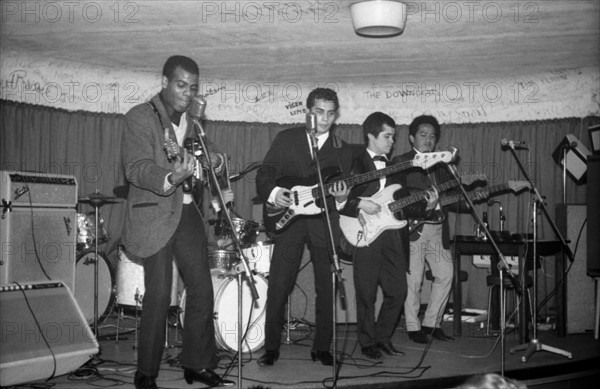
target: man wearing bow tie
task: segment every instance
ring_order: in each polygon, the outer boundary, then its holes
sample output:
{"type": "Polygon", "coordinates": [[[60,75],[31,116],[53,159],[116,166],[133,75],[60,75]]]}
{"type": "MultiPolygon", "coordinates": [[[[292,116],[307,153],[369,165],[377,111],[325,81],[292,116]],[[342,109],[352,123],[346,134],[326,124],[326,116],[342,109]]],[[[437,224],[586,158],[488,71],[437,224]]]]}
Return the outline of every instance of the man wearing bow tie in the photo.
{"type": "MultiPolygon", "coordinates": [[[[382,358],[382,352],[389,355],[404,355],[390,341],[398,322],[407,292],[406,273],[408,269],[408,244],[406,228],[399,230],[393,229],[385,231],[368,246],[355,249],[353,264],[354,283],[356,299],[358,340],[363,354],[372,359],[382,358]],[[384,299],[376,321],[375,319],[375,304],[378,285],[382,288],[384,299]]],[[[352,174],[360,174],[385,168],[387,164],[387,156],[393,148],[396,122],[389,116],[381,112],[375,112],[368,116],[363,125],[363,134],[368,146],[353,160],[352,174]]],[[[375,195],[391,184],[398,183],[400,174],[390,177],[383,177],[378,180],[354,187],[351,191],[342,213],[347,216],[360,218],[361,212],[371,215],[381,212],[382,205],[366,198],[375,195]]],[[[424,213],[425,205],[421,203],[402,211],[411,215],[420,215],[424,213]]],[[[401,189],[394,196],[402,195],[405,190],[401,189]]],[[[430,197],[436,197],[437,193],[431,193],[430,197]]]]}

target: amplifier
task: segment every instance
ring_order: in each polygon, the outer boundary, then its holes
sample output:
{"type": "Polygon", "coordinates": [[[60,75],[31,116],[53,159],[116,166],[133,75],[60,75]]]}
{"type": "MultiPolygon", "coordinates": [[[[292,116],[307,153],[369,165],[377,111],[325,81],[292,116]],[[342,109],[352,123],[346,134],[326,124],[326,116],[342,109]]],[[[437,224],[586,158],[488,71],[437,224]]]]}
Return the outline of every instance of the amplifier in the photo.
{"type": "Polygon", "coordinates": [[[0,288],[0,321],[1,325],[0,352],[0,386],[5,387],[66,374],[77,369],[100,351],[98,343],[68,287],[59,282],[46,283],[12,284],[0,288]]]}
{"type": "Polygon", "coordinates": [[[5,212],[7,207],[75,207],[77,204],[78,196],[77,183],[75,177],[71,175],[61,175],[57,174],[33,172],[1,171],[0,178],[0,194],[5,212]]]}

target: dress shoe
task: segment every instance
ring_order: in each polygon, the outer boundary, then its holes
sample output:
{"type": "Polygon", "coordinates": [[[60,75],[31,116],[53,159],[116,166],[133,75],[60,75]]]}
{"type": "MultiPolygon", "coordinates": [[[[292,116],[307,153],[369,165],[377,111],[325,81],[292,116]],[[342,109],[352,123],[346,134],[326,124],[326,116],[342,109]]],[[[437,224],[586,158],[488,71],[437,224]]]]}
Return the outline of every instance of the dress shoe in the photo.
{"type": "Polygon", "coordinates": [[[367,357],[371,359],[380,359],[382,356],[380,349],[377,346],[373,345],[374,346],[369,346],[361,348],[362,353],[367,357]]]}
{"type": "Polygon", "coordinates": [[[136,371],[134,379],[134,384],[136,389],[158,389],[156,382],[154,377],[148,377],[138,371],[136,371]]]}
{"type": "Polygon", "coordinates": [[[279,350],[268,350],[258,359],[257,363],[261,366],[272,366],[278,360],[280,353],[279,355],[279,350]]]}
{"type": "Polygon", "coordinates": [[[197,370],[184,368],[184,378],[187,383],[191,384],[195,381],[202,383],[210,387],[218,387],[233,386],[235,382],[228,380],[222,379],[220,376],[210,369],[203,369],[199,371],[197,370]]]}
{"type": "Polygon", "coordinates": [[[425,332],[429,334],[435,339],[441,341],[455,341],[455,339],[446,335],[441,328],[435,328],[423,326],[422,328],[424,332],[425,332]]]}
{"type": "Polygon", "coordinates": [[[409,331],[408,334],[409,339],[416,343],[424,344],[428,344],[428,339],[426,334],[421,330],[417,330],[419,331],[409,331]]]}
{"type": "Polygon", "coordinates": [[[321,361],[322,365],[329,366],[333,365],[333,358],[332,354],[328,351],[311,351],[311,357],[314,363],[317,359],[321,361]]]}
{"type": "Polygon", "coordinates": [[[397,356],[405,355],[405,353],[401,351],[397,350],[391,342],[386,342],[388,343],[378,343],[377,346],[379,349],[388,355],[397,356]]]}

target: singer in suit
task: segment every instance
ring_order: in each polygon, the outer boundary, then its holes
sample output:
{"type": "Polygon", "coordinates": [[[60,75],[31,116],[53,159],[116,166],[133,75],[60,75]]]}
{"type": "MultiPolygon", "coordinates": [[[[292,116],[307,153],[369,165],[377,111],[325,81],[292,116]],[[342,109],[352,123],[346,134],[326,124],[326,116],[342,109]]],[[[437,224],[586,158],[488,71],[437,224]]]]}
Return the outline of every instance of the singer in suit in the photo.
{"type": "MultiPolygon", "coordinates": [[[[410,271],[407,276],[408,292],[404,306],[406,325],[409,339],[417,343],[428,343],[429,336],[441,341],[454,341],[452,337],[446,335],[441,328],[443,313],[450,294],[453,275],[453,264],[450,249],[449,228],[446,216],[442,224],[425,224],[420,226],[410,234],[410,271]],[[430,297],[422,324],[418,316],[421,300],[421,290],[426,263],[434,276],[430,297]]],[[[441,134],[440,125],[435,117],[427,115],[422,115],[415,118],[409,126],[409,140],[413,150],[394,158],[394,163],[413,159],[417,153],[434,152],[441,134]]],[[[452,179],[445,164],[437,164],[427,170],[412,168],[406,171],[401,180],[404,187],[411,191],[419,191],[436,185],[452,179]]],[[[436,202],[435,207],[442,211],[436,202]]]]}
{"type": "MultiPolygon", "coordinates": [[[[366,247],[356,247],[354,252],[353,269],[356,301],[358,341],[364,355],[372,359],[382,358],[382,352],[389,355],[404,355],[392,344],[391,339],[400,317],[407,291],[406,274],[408,267],[408,239],[406,227],[400,230],[394,229],[386,230],[366,247]],[[378,315],[375,319],[375,307],[378,285],[382,288],[384,298],[378,315]]],[[[368,116],[363,124],[363,133],[367,146],[353,161],[352,174],[360,174],[385,168],[388,164],[387,156],[392,150],[396,128],[396,123],[391,117],[381,112],[375,112],[368,116]]],[[[385,187],[398,182],[399,174],[353,187],[341,214],[352,217],[358,217],[361,211],[373,216],[382,210],[382,205],[368,198],[382,191],[385,187]]],[[[421,215],[437,198],[437,193],[433,190],[428,196],[428,204],[421,203],[405,208],[398,219],[402,220],[409,216],[421,215]]],[[[408,195],[405,190],[401,189],[394,193],[395,197],[408,195]]]]}
{"type": "MultiPolygon", "coordinates": [[[[262,366],[273,365],[278,359],[284,320],[284,314],[288,296],[293,290],[305,245],[309,248],[315,279],[316,301],[316,331],[311,353],[313,361],[319,360],[324,365],[333,365],[333,359],[330,348],[333,330],[332,285],[332,264],[329,246],[329,235],[323,215],[298,216],[283,230],[274,235],[274,247],[270,268],[266,306],[265,353],[258,359],[258,364],[262,366]]],[[[338,115],[339,104],[337,95],[332,89],[318,88],[309,93],[306,105],[308,110],[317,116],[316,128],[309,131],[304,127],[298,127],[285,130],[277,134],[264,159],[262,167],[257,172],[256,185],[258,194],[263,202],[282,208],[290,207],[291,202],[289,189],[278,186],[279,179],[308,178],[317,174],[309,132],[314,132],[318,143],[317,157],[322,169],[337,167],[343,177],[348,176],[352,157],[352,148],[333,133],[333,127],[338,115]]],[[[349,191],[344,182],[339,180],[330,191],[339,207],[343,205],[349,191]]],[[[334,242],[338,241],[340,233],[336,207],[331,207],[331,223],[334,230],[334,242]]]]}
{"type": "MultiPolygon", "coordinates": [[[[126,178],[130,187],[127,200],[127,207],[122,244],[128,253],[141,259],[143,265],[145,289],[139,334],[137,371],[134,380],[136,389],[155,388],[165,341],[165,327],[170,301],[173,259],[175,261],[186,286],[187,297],[182,350],[180,361],[184,369],[184,378],[189,383],[196,381],[212,386],[231,386],[234,382],[222,379],[214,371],[218,362],[213,319],[213,291],[208,259],[205,228],[199,212],[190,194],[183,194],[182,182],[193,174],[195,159],[184,148],[181,157],[170,160],[165,151],[165,140],[167,136],[181,147],[185,139],[195,134],[190,115],[186,111],[198,92],[199,68],[192,59],[182,56],[172,56],[164,64],[162,78],[162,90],[148,102],[135,106],[125,116],[127,127],[123,137],[122,156],[126,178]]],[[[209,143],[209,152],[216,157],[214,146],[209,143]]]]}

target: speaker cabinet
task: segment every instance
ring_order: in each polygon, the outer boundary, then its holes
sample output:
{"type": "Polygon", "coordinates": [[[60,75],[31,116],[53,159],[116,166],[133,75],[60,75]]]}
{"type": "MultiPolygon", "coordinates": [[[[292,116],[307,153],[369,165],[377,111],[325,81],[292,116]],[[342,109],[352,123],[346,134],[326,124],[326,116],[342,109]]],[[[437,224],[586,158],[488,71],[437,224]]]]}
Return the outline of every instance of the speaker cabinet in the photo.
{"type": "Polygon", "coordinates": [[[570,267],[569,272],[566,276],[566,333],[580,333],[593,330],[594,326],[594,317],[590,313],[594,311],[594,301],[593,297],[595,292],[593,279],[586,274],[587,241],[587,233],[589,225],[589,218],[586,225],[586,205],[568,204],[559,204],[556,210],[556,223],[562,235],[569,243],[569,247],[576,257],[572,264],[566,259],[565,270],[570,267]]]}
{"type": "MultiPolygon", "coordinates": [[[[588,158],[588,173],[586,201],[587,205],[587,227],[589,231],[600,232],[600,155],[590,155],[588,158]]],[[[587,236],[587,272],[590,277],[600,277],[600,240],[596,234],[592,233],[587,236]]]]}
{"type": "Polygon", "coordinates": [[[58,208],[19,208],[15,207],[10,211],[6,212],[0,220],[0,285],[6,285],[13,282],[24,283],[42,281],[62,281],[72,290],[74,285],[76,252],[77,216],[74,209],[58,208]]]}
{"type": "Polygon", "coordinates": [[[0,288],[0,318],[1,326],[0,363],[0,386],[5,387],[60,375],[76,370],[99,351],[98,344],[73,297],[71,291],[62,282],[35,283],[6,286],[0,288]]]}

